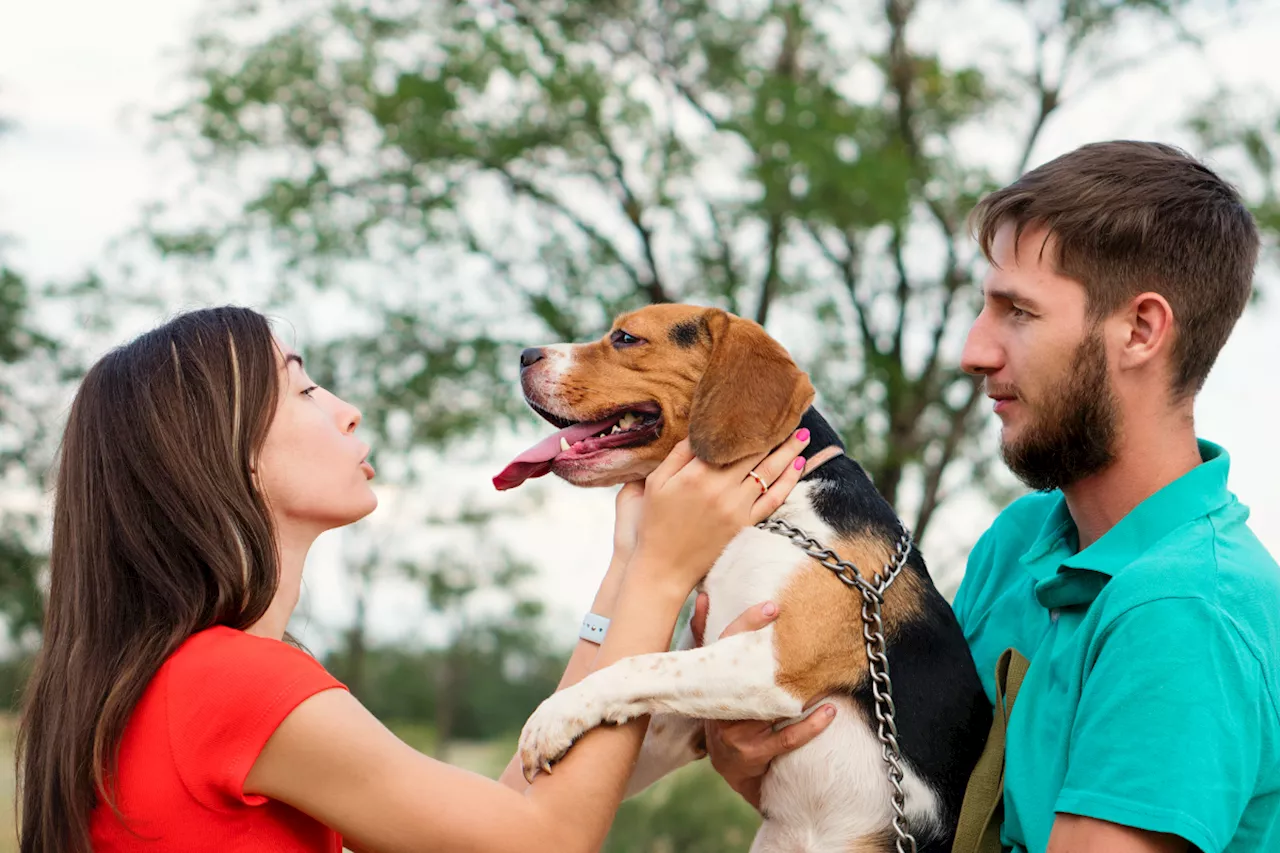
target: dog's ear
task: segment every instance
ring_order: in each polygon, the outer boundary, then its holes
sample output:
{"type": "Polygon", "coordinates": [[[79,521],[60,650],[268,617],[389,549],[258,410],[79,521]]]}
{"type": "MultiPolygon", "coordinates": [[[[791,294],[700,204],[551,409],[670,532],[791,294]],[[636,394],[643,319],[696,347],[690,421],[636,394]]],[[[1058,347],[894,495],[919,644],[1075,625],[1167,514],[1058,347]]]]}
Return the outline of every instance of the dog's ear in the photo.
{"type": "Polygon", "coordinates": [[[728,465],[753,455],[761,455],[785,441],[813,400],[815,391],[807,375],[797,367],[785,349],[768,335],[760,325],[712,308],[701,317],[710,337],[712,349],[707,367],[694,391],[689,418],[689,434],[693,452],[700,459],[713,465],[728,465]]]}

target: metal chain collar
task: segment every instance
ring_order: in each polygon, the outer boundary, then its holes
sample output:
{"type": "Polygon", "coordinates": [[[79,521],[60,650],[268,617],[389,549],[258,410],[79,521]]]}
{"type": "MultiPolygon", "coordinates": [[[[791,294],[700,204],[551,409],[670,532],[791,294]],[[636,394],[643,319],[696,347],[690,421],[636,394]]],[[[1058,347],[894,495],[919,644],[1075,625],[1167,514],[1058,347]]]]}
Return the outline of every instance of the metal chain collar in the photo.
{"type": "Polygon", "coordinates": [[[766,519],[755,526],[760,529],[783,536],[830,571],[847,586],[856,588],[861,592],[863,628],[880,742],[888,780],[892,786],[891,802],[894,812],[892,823],[896,838],[895,853],[916,853],[916,842],[907,825],[905,809],[905,794],[902,787],[904,775],[895,720],[895,713],[882,619],[883,595],[905,566],[912,548],[911,536],[905,525],[898,521],[902,532],[896,543],[894,556],[870,582],[862,578],[856,566],[844,560],[799,528],[779,519],[766,519]]]}

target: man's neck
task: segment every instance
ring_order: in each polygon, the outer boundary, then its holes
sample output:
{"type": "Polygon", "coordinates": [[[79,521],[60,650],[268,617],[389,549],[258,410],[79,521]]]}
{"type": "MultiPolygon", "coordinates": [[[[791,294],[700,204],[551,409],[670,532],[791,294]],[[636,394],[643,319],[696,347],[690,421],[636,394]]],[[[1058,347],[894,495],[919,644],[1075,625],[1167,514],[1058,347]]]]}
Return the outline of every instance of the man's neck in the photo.
{"type": "Polygon", "coordinates": [[[1126,425],[1117,443],[1115,461],[1110,467],[1063,489],[1069,511],[1076,526],[1081,551],[1099,539],[1131,511],[1150,496],[1187,473],[1201,463],[1194,427],[1189,413],[1170,412],[1161,417],[1149,417],[1150,413],[1126,419],[1127,423],[1141,425],[1133,428],[1126,425]]]}

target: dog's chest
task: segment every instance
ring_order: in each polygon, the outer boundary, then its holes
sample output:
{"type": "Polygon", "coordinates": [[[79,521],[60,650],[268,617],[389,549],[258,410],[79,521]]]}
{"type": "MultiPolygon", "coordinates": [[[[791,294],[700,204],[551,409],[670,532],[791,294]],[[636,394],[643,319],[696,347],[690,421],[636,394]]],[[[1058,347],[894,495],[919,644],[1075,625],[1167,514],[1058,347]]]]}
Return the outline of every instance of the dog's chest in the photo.
{"type": "MultiPolygon", "coordinates": [[[[704,580],[703,588],[710,597],[705,636],[709,639],[719,637],[724,628],[748,608],[770,600],[776,602],[797,571],[809,564],[809,559],[804,552],[784,536],[748,527],[731,541],[704,580]]],[[[783,505],[773,516],[795,525],[820,542],[830,542],[835,534],[815,512],[811,498],[813,490],[822,487],[820,482],[805,482],[796,486],[783,505]]]]}

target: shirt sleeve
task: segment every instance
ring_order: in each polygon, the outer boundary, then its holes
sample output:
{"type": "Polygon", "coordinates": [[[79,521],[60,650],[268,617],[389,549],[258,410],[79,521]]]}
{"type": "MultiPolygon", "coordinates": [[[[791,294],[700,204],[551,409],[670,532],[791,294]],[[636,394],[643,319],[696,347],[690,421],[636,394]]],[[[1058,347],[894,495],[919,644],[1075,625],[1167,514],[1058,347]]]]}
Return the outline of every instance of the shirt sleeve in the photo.
{"type": "Polygon", "coordinates": [[[244,781],[261,751],[280,723],[304,700],[326,689],[346,689],[319,662],[302,650],[277,640],[255,636],[227,628],[216,628],[195,637],[176,655],[168,675],[167,698],[169,737],[177,772],[191,795],[206,807],[217,809],[264,804],[268,799],[243,792],[244,781]]]}
{"type": "Polygon", "coordinates": [[[994,527],[985,531],[970,551],[966,561],[965,571],[952,601],[953,612],[965,636],[969,636],[967,621],[970,617],[977,590],[985,579],[985,572],[991,560],[990,554],[994,527]]]}
{"type": "Polygon", "coordinates": [[[1071,736],[1066,776],[1054,811],[1081,815],[1150,831],[1177,834],[1207,853],[1222,851],[1230,840],[1250,798],[1259,769],[1264,701],[1260,666],[1223,612],[1205,600],[1188,598],[1161,600],[1140,605],[1117,617],[1096,639],[1071,736]]]}

